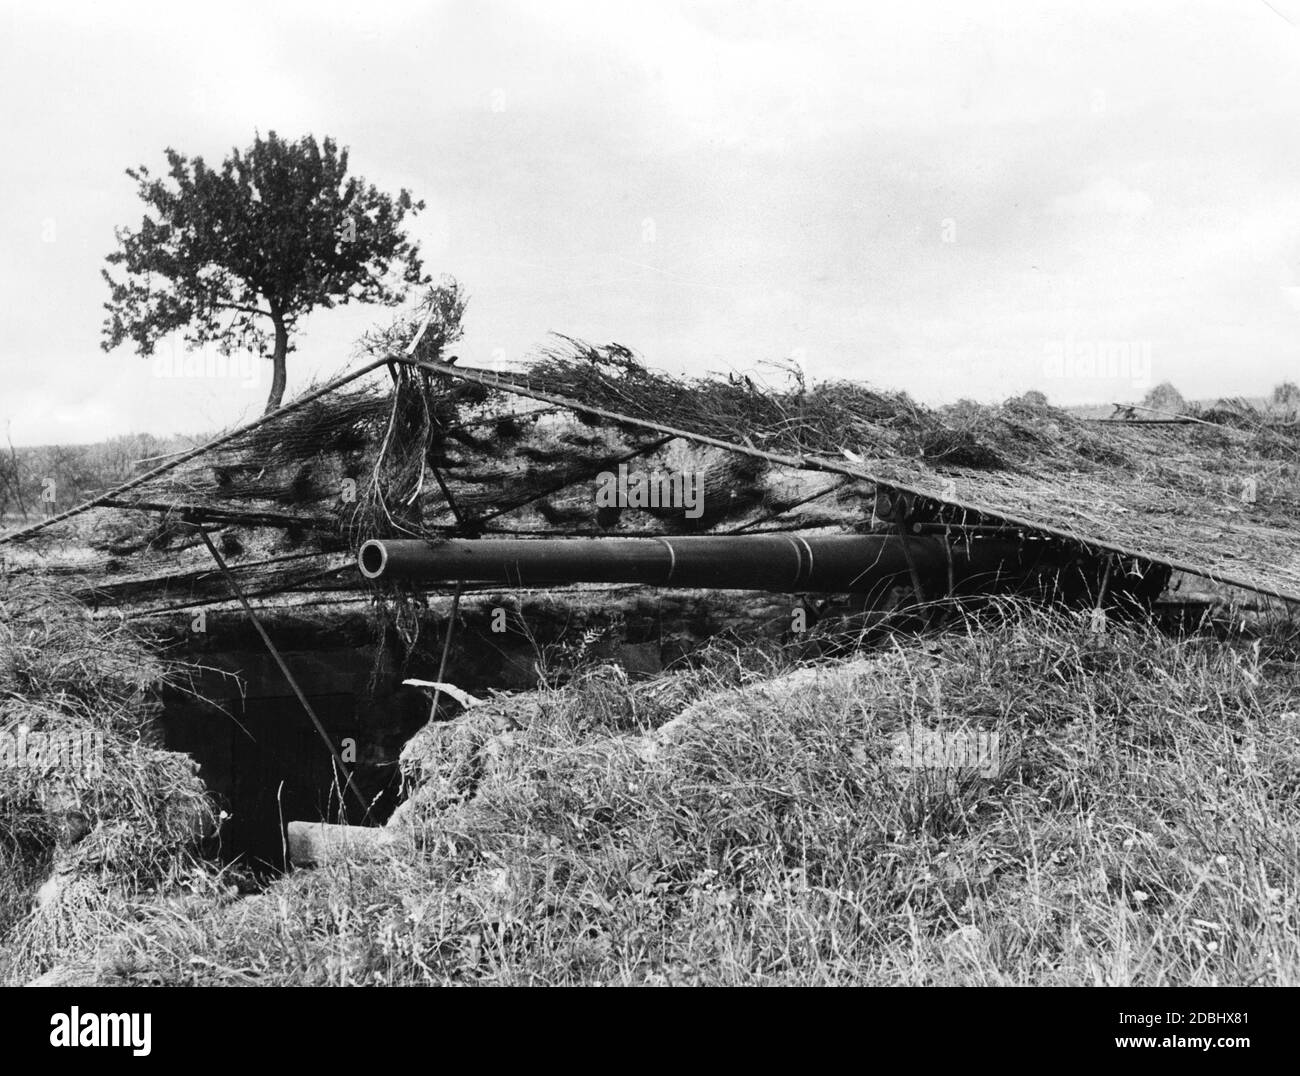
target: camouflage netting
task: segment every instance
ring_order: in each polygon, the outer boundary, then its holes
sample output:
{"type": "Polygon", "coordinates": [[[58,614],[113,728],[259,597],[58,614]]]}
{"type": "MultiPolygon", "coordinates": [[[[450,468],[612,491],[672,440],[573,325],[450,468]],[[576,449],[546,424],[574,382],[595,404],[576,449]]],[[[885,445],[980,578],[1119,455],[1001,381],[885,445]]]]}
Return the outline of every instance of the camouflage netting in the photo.
{"type": "Polygon", "coordinates": [[[646,368],[619,344],[597,347],[561,336],[525,369],[488,384],[447,376],[464,301],[456,288],[433,290],[423,307],[363,342],[363,357],[399,356],[387,369],[282,416],[145,485],[119,502],[154,514],[127,520],[100,509],[91,539],[111,559],[86,585],[86,596],[113,603],[194,603],[229,596],[189,525],[200,520],[220,537],[223,552],[250,593],[365,589],[351,561],[361,540],[372,537],[514,534],[616,535],[727,532],[762,527],[872,529],[875,488],[895,486],[920,493],[925,525],[1005,525],[1040,531],[1276,594],[1300,596],[1300,426],[1272,421],[1240,402],[1223,401],[1198,421],[1167,425],[1101,424],[1052,407],[1037,392],[993,406],[964,402],[936,409],[855,383],[828,382],[809,387],[794,368],[783,385],[761,387],[747,377],[678,378],[646,368]],[[702,471],[705,513],[695,520],[679,509],[602,510],[595,499],[596,477],[624,463],[635,470],[702,471]],[[794,461],[794,467],[669,437],[643,425],[600,417],[598,409],[703,435],[794,461]],[[413,358],[426,366],[403,362],[401,345],[427,317],[428,327],[413,358]],[[544,392],[564,402],[536,402],[511,390],[544,392]]]}
{"type": "Polygon", "coordinates": [[[1224,401],[1194,422],[1155,425],[1103,424],[1074,417],[1033,393],[992,407],[966,401],[931,411],[902,394],[879,394],[851,382],[826,382],[809,389],[799,381],[784,391],[760,390],[747,381],[678,379],[644,369],[623,352],[569,342],[535,364],[519,382],[529,388],[618,413],[706,435],[742,440],[775,453],[811,460],[830,459],[864,477],[927,494],[943,518],[1013,521],[1274,593],[1300,596],[1300,425],[1274,421],[1238,401],[1224,401]]]}

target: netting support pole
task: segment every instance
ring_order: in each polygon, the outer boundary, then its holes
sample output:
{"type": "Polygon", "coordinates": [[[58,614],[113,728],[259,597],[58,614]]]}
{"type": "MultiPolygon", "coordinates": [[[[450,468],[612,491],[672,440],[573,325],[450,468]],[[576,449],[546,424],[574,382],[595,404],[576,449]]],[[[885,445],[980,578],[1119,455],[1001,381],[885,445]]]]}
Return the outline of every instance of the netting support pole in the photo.
{"type": "Polygon", "coordinates": [[[430,721],[436,717],[442,686],[445,681],[446,669],[453,637],[456,628],[459,606],[463,590],[464,582],[457,582],[444,637],[436,685],[434,689],[430,712],[430,721]]]}

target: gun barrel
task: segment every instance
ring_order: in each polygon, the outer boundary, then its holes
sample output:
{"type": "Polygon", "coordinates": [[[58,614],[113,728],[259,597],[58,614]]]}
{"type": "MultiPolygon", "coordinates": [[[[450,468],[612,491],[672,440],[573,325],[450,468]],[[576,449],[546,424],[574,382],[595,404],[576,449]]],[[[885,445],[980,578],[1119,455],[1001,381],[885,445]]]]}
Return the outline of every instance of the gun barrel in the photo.
{"type": "Polygon", "coordinates": [[[979,540],[950,547],[942,538],[895,535],[800,536],[783,534],[638,538],[367,540],[360,548],[357,564],[366,579],[541,586],[574,583],[633,583],[676,588],[759,590],[790,593],[869,593],[911,582],[913,572],[924,585],[968,584],[977,579],[991,582],[1004,575],[1020,575],[1038,556],[1018,541],[979,540]]]}

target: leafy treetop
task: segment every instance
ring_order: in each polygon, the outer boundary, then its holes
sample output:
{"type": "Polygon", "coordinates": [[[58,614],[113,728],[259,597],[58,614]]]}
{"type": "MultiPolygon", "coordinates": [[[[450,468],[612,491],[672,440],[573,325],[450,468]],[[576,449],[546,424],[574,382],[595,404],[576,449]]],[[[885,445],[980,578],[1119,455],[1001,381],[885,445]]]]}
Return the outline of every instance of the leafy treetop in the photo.
{"type": "Polygon", "coordinates": [[[403,220],[425,208],[403,188],[394,199],[348,171],[348,152],[326,136],[320,144],[311,136],[288,142],[272,131],[242,152],[235,148],[218,170],[167,148],[169,182],[153,176],[145,166],[127,170],[148,210],[138,230],[117,228],[118,247],[106,260],[126,271],[121,281],[102,271],[111,291],[102,347],[108,351],[129,340],[141,355],[151,355],[158,340],[179,329],[190,346],[217,345],[226,354],[237,347],[267,351],[269,321],[273,378],[267,410],[280,406],[285,386],[285,360],[298,318],[317,307],[330,308],[353,301],[394,305],[402,301],[409,286],[425,284],[418,248],[402,231],[403,220]]]}

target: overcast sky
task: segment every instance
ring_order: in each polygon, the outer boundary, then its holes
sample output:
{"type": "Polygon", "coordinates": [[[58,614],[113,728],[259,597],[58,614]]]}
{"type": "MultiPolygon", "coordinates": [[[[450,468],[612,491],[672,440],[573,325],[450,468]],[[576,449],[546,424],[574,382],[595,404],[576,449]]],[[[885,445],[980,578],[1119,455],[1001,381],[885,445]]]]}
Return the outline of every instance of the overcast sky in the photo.
{"type": "MultiPolygon", "coordinates": [[[[161,164],[166,146],[216,162],[259,130],[333,136],[351,149],[353,169],[386,190],[406,186],[429,206],[412,224],[430,272],[454,274],[471,294],[462,362],[525,357],[554,332],[632,346],[651,364],[677,371],[753,370],[763,361],[799,356],[812,378],[854,377],[940,403],[965,396],[992,400],[1037,387],[1062,404],[1139,398],[1151,381],[1171,380],[1189,397],[1264,393],[1281,378],[1300,378],[1300,1],[947,3],[611,2],[92,4],[0,0],[0,311],[0,416],[17,444],[88,441],[130,431],[199,432],[259,413],[269,386],[269,364],[251,385],[232,379],[162,378],[131,350],[100,351],[104,262],[117,224],[138,225],[142,211],[124,167],[161,164]]],[[[358,335],[391,312],[358,305],[312,315],[289,362],[289,391],[347,365],[358,335]]]]}

